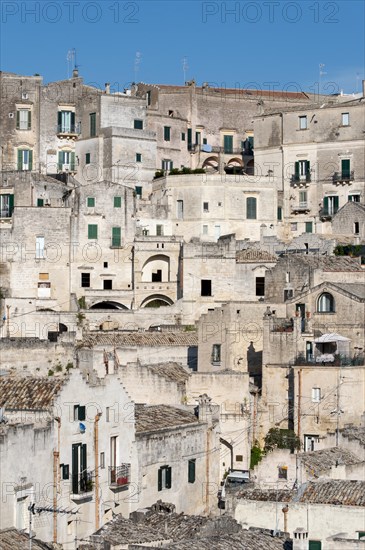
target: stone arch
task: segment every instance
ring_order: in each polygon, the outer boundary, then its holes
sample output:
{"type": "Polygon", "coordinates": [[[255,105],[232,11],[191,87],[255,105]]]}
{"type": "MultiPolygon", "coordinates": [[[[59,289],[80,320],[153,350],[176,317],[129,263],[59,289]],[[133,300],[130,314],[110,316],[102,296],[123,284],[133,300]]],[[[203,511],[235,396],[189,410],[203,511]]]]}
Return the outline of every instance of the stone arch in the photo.
{"type": "Polygon", "coordinates": [[[208,169],[212,171],[218,171],[219,165],[219,161],[218,157],[214,156],[213,156],[206,158],[203,163],[202,168],[204,168],[208,169]]]}
{"type": "Polygon", "coordinates": [[[104,309],[123,310],[128,310],[128,309],[125,305],[118,302],[112,301],[104,301],[100,302],[97,302],[93,304],[90,308],[91,310],[100,309],[106,310],[104,309]]]}
{"type": "Polygon", "coordinates": [[[174,302],[168,297],[163,295],[158,294],[154,294],[149,296],[143,300],[140,307],[146,308],[147,307],[151,307],[155,308],[169,306],[173,305],[174,302]]]}
{"type": "Polygon", "coordinates": [[[162,254],[155,254],[147,259],[143,265],[142,270],[141,278],[142,282],[169,282],[170,278],[170,259],[168,255],[162,254]]]}

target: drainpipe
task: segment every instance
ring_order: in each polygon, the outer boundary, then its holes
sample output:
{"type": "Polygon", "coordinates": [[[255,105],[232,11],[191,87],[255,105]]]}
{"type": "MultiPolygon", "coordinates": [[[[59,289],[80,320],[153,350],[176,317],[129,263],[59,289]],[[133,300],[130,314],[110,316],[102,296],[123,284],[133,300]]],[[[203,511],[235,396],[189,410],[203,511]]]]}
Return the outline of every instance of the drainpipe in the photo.
{"type": "Polygon", "coordinates": [[[209,462],[210,454],[210,428],[207,428],[206,437],[206,492],[205,496],[206,504],[206,513],[210,512],[209,511],[209,478],[210,466],[209,462]]]}
{"type": "Polygon", "coordinates": [[[57,505],[57,493],[59,492],[60,472],[59,462],[60,448],[60,436],[61,420],[59,417],[55,417],[55,421],[57,422],[57,451],[53,451],[53,514],[53,542],[57,544],[57,511],[56,513],[57,505]]]}
{"type": "Polygon", "coordinates": [[[301,436],[301,401],[302,383],[302,379],[301,377],[302,373],[302,369],[299,369],[298,372],[298,410],[297,415],[298,413],[298,420],[297,433],[299,440],[301,436]]]}
{"type": "Polygon", "coordinates": [[[288,533],[288,516],[287,518],[289,508],[287,504],[283,509],[282,507],[282,511],[284,515],[284,533],[288,533]]]}
{"type": "Polygon", "coordinates": [[[94,451],[95,473],[95,531],[99,530],[100,526],[99,503],[99,466],[98,435],[98,423],[102,415],[99,411],[95,417],[94,424],[94,451]]]}

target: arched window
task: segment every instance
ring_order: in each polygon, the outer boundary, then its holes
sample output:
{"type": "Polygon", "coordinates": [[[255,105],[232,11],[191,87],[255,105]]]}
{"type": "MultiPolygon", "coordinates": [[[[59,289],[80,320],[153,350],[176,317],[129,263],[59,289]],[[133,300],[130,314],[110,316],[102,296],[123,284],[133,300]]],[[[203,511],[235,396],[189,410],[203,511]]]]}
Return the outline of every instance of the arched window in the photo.
{"type": "Polygon", "coordinates": [[[256,219],[257,217],[257,199],[254,197],[248,197],[246,200],[246,218],[249,219],[256,219]]]}
{"type": "Polygon", "coordinates": [[[335,306],[334,299],[332,295],[326,292],[322,294],[321,294],[318,299],[317,310],[319,313],[323,313],[334,312],[335,310],[335,306]]]}

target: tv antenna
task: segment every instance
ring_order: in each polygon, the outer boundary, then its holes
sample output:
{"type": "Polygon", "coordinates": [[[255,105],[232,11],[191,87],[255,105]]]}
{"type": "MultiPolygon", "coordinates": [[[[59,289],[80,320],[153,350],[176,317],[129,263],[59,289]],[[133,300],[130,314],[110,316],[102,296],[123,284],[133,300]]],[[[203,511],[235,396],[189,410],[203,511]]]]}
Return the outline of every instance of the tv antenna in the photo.
{"type": "Polygon", "coordinates": [[[69,79],[72,70],[77,68],[76,59],[76,49],[74,48],[69,50],[68,50],[66,58],[67,60],[67,78],[69,79]]]}
{"type": "Polygon", "coordinates": [[[63,508],[57,508],[50,506],[41,507],[43,506],[37,506],[33,503],[28,506],[29,514],[29,550],[33,549],[32,548],[32,542],[33,538],[32,529],[32,516],[36,514],[41,514],[42,512],[46,512],[56,514],[60,514],[75,515],[79,513],[78,511],[71,510],[63,508]]]}
{"type": "Polygon", "coordinates": [[[135,56],[134,69],[134,80],[136,84],[137,82],[137,76],[139,69],[140,64],[141,62],[142,56],[141,52],[137,51],[135,56]]]}
{"type": "Polygon", "coordinates": [[[184,86],[186,82],[186,74],[189,68],[188,65],[188,61],[187,57],[184,57],[182,61],[182,65],[184,77],[184,86]]]}
{"type": "Polygon", "coordinates": [[[319,66],[319,96],[321,92],[321,86],[322,76],[326,74],[328,74],[324,71],[323,71],[325,64],[320,63],[319,66]]]}
{"type": "Polygon", "coordinates": [[[360,75],[358,71],[356,74],[356,89],[355,93],[357,94],[359,91],[359,87],[360,75]]]}

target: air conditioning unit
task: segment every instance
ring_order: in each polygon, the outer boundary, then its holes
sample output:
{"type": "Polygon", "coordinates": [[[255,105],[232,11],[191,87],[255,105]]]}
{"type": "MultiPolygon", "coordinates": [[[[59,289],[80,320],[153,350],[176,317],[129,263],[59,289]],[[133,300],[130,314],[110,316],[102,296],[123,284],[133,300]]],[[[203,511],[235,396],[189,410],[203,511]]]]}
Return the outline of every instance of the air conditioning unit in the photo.
{"type": "Polygon", "coordinates": [[[8,116],[10,117],[8,118],[14,118],[14,113],[12,112],[10,112],[8,116]]]}
{"type": "Polygon", "coordinates": [[[22,99],[24,100],[28,100],[29,98],[29,96],[27,92],[22,92],[22,99]]]}

